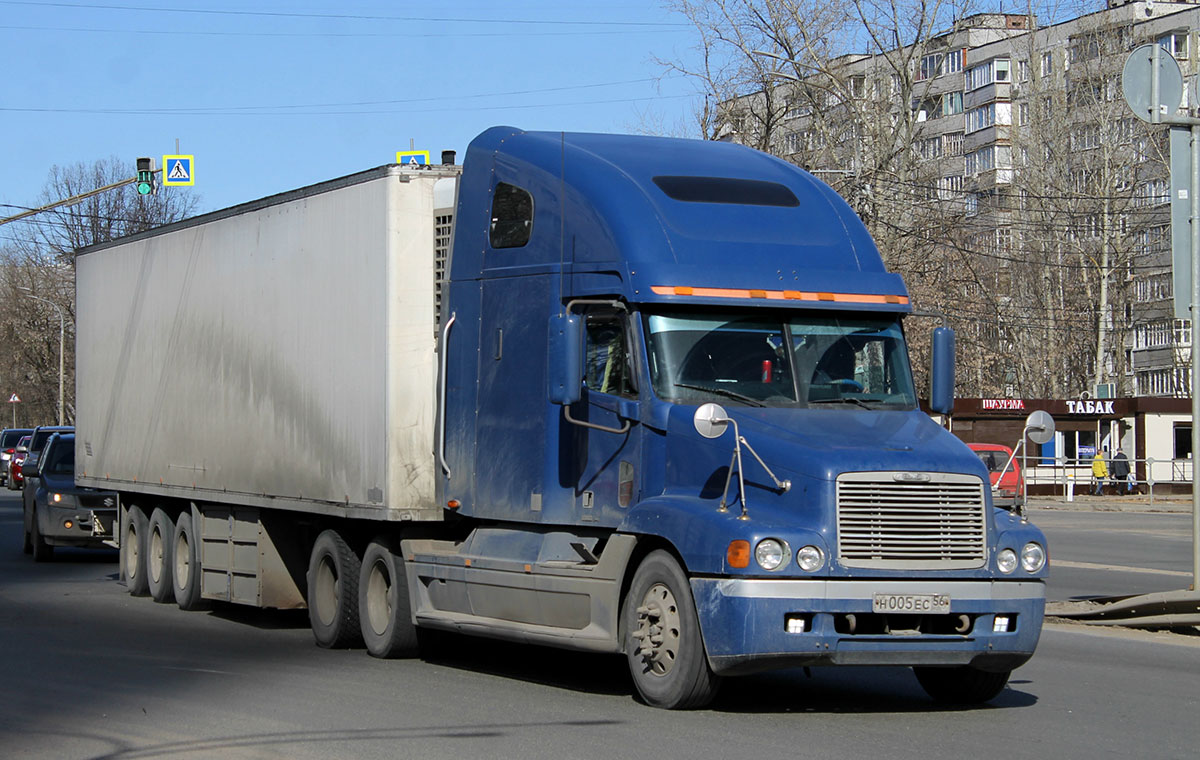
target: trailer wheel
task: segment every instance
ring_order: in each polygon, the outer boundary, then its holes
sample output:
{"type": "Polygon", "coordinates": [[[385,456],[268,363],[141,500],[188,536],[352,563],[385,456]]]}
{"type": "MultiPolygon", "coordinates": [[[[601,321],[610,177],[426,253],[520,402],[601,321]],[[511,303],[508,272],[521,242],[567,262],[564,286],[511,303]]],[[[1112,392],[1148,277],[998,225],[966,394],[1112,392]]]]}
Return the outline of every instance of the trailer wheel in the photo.
{"type": "Polygon", "coordinates": [[[47,543],[40,531],[36,509],[36,504],[32,510],[31,521],[31,551],[35,562],[46,562],[53,560],[54,547],[47,543]]]}
{"type": "Polygon", "coordinates": [[[138,506],[130,506],[126,514],[121,541],[121,556],[122,568],[128,590],[131,596],[146,596],[150,593],[147,579],[146,540],[148,521],[144,511],[138,506]]]}
{"type": "Polygon", "coordinates": [[[649,554],[638,567],[623,605],[622,615],[624,647],[631,674],[638,692],[647,704],[668,709],[687,709],[705,706],[714,698],[721,681],[709,668],[690,586],[680,566],[667,551],[658,550],[649,554]]]}
{"type": "Polygon", "coordinates": [[[416,627],[412,624],[405,561],[392,542],[385,539],[376,539],[370,543],[364,553],[358,588],[359,596],[360,627],[367,650],[373,656],[383,658],[398,658],[415,657],[420,653],[416,627]]]}
{"type": "Polygon", "coordinates": [[[358,587],[361,570],[361,559],[335,530],[326,530],[319,535],[314,544],[307,574],[308,605],[310,622],[317,645],[326,648],[348,648],[362,644],[358,605],[358,587]]]}
{"type": "Polygon", "coordinates": [[[930,697],[941,703],[961,705],[981,704],[998,696],[1008,682],[1012,671],[989,672],[968,666],[957,667],[914,667],[913,669],[918,681],[930,697]]]}
{"type": "Polygon", "coordinates": [[[147,579],[150,594],[154,601],[162,603],[174,601],[174,590],[172,580],[173,561],[172,556],[174,524],[170,517],[160,508],[154,508],[149,521],[146,548],[147,579]]]}
{"type": "Polygon", "coordinates": [[[207,606],[201,597],[201,564],[199,560],[199,543],[195,537],[191,512],[183,511],[176,521],[172,535],[172,566],[171,581],[175,600],[180,609],[189,611],[201,609],[207,606]]]}

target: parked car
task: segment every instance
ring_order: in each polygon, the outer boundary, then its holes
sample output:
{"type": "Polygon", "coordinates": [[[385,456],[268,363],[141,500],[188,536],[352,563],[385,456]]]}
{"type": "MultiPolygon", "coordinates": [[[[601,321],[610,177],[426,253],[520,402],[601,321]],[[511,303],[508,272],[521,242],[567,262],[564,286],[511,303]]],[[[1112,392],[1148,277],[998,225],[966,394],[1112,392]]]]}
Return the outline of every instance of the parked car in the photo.
{"type": "Polygon", "coordinates": [[[23,428],[11,428],[0,431],[0,484],[9,484],[8,465],[12,458],[16,445],[23,436],[31,434],[33,429],[23,428]]]}
{"type": "Polygon", "coordinates": [[[993,494],[993,502],[997,507],[1012,508],[1022,503],[1024,487],[1023,477],[1020,470],[1020,463],[1015,460],[1006,468],[1013,455],[1013,450],[1009,447],[1000,444],[978,443],[967,443],[968,447],[974,451],[989,471],[993,494]]]}
{"type": "Polygon", "coordinates": [[[101,547],[105,545],[114,546],[114,529],[118,508],[117,493],[76,486],[74,482],[75,450],[75,437],[73,433],[57,433],[49,439],[36,466],[36,474],[31,470],[26,482],[35,483],[32,505],[24,511],[25,551],[32,554],[35,561],[43,562],[52,559],[54,546],[101,547]]]}
{"type": "Polygon", "coordinates": [[[23,463],[28,454],[28,445],[31,439],[30,434],[20,438],[6,467],[7,479],[6,487],[10,490],[21,490],[23,486],[23,463]]]}

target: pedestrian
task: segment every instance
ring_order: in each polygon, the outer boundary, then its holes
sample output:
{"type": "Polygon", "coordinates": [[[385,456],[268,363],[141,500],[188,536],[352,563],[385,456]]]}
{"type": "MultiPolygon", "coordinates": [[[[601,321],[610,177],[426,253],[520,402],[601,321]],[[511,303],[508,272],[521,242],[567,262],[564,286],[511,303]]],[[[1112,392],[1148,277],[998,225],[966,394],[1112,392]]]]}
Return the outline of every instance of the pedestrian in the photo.
{"type": "Polygon", "coordinates": [[[1108,470],[1104,456],[1107,452],[1107,448],[1097,451],[1092,460],[1092,472],[1095,483],[1093,495],[1101,495],[1105,479],[1108,477],[1108,470]]]}
{"type": "Polygon", "coordinates": [[[1129,480],[1129,476],[1131,471],[1128,458],[1119,447],[1111,462],[1110,472],[1113,482],[1119,493],[1121,484],[1125,483],[1127,492],[1132,492],[1133,486],[1129,480]]]}

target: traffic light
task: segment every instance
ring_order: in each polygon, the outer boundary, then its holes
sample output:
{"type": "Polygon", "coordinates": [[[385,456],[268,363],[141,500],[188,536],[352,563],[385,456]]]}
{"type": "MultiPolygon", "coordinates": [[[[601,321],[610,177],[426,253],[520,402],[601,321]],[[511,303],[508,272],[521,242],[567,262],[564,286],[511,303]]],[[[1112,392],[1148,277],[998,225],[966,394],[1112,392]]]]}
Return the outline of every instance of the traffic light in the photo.
{"type": "Polygon", "coordinates": [[[139,157],[136,161],[137,167],[136,188],[139,195],[150,195],[156,193],[154,162],[152,158],[148,157],[139,157]]]}

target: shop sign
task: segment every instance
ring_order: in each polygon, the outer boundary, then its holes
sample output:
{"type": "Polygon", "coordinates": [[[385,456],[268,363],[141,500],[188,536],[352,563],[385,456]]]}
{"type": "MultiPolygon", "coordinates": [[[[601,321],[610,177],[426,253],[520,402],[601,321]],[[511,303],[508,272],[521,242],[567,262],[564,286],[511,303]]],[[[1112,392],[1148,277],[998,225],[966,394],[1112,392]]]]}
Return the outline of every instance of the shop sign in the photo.
{"type": "Polygon", "coordinates": [[[1066,402],[1069,414],[1106,414],[1111,415],[1115,414],[1114,407],[1114,401],[1110,400],[1104,401],[1099,400],[1073,401],[1068,400],[1066,402]]]}
{"type": "Polygon", "coordinates": [[[981,399],[981,410],[1025,411],[1025,405],[1023,400],[1015,399],[981,399]]]}

